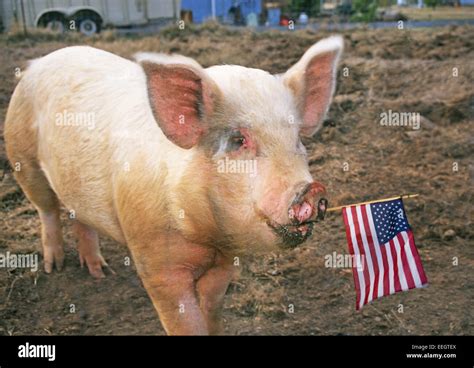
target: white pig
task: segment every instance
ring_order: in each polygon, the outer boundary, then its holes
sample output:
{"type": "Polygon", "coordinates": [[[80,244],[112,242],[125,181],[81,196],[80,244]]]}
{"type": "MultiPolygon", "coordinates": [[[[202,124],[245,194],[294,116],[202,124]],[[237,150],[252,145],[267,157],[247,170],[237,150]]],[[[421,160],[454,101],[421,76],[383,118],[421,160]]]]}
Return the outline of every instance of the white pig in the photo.
{"type": "Polygon", "coordinates": [[[232,65],[215,66],[205,69],[192,59],[176,55],[138,54],[135,62],[101,50],[80,46],[61,49],[32,62],[17,85],[8,110],[4,132],[7,154],[11,163],[20,167],[15,176],[26,195],[38,211],[42,226],[42,243],[45,272],[62,268],[64,257],[59,205],[64,206],[73,214],[81,264],[85,263],[93,276],[102,277],[106,263],[100,252],[98,233],[104,234],[129,247],[138,272],[168,334],[215,334],[220,332],[220,314],[224,295],[234,272],[233,257],[265,250],[293,247],[305,241],[312,234],[315,202],[324,189],[309,173],[306,150],[300,139],[300,135],[311,136],[321,126],[334,92],[337,63],[343,47],[342,37],[334,36],[316,43],[285,74],[273,75],[261,70],[232,65]]]}

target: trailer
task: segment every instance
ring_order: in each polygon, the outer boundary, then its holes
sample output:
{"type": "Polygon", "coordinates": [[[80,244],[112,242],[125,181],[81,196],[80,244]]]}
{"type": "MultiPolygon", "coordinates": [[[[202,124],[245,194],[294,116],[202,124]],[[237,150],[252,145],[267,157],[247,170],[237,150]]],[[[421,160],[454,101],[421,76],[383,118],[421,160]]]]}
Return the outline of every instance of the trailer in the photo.
{"type": "Polygon", "coordinates": [[[76,30],[87,35],[98,34],[103,27],[122,27],[143,25],[170,20],[175,20],[179,18],[181,9],[181,0],[0,0],[0,23],[4,31],[9,31],[15,23],[28,28],[43,27],[63,32],[67,30],[76,30]]]}

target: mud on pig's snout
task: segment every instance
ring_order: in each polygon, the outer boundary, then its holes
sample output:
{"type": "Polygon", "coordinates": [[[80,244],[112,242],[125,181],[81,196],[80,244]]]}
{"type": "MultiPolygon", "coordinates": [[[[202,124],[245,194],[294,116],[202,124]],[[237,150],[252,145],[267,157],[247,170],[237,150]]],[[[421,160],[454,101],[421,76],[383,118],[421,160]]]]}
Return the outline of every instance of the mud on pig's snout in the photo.
{"type": "Polygon", "coordinates": [[[317,182],[313,182],[308,184],[297,194],[290,207],[288,211],[288,215],[290,220],[294,223],[302,223],[311,219],[317,210],[315,207],[316,205],[318,194],[325,192],[325,187],[321,184],[317,182]]]}

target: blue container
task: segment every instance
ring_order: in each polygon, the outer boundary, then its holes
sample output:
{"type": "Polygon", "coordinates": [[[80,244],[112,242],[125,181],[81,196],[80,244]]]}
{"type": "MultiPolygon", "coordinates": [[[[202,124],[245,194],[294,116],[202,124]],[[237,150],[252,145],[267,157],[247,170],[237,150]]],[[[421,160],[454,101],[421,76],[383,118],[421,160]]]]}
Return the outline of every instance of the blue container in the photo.
{"type": "MultiPolygon", "coordinates": [[[[220,20],[226,21],[230,16],[230,10],[232,6],[239,5],[241,10],[242,19],[245,19],[250,13],[254,13],[260,15],[262,11],[262,0],[215,0],[215,10],[216,12],[215,16],[220,20]]],[[[193,17],[193,21],[196,23],[201,23],[212,18],[212,0],[182,0],[181,5],[181,10],[188,10],[192,11],[193,17]]]]}
{"type": "Polygon", "coordinates": [[[281,13],[281,9],[279,8],[270,8],[266,11],[268,11],[268,16],[267,18],[269,25],[279,25],[280,21],[281,13]]]}

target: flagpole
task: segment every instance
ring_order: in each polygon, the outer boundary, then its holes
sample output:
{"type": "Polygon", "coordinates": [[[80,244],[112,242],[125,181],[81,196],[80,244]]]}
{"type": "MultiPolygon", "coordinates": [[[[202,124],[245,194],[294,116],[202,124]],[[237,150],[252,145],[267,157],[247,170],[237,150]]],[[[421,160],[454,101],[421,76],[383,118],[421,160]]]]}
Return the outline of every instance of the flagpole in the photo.
{"type": "Polygon", "coordinates": [[[419,194],[410,194],[406,195],[402,195],[394,197],[376,200],[368,201],[354,204],[350,204],[336,207],[329,208],[325,211],[327,212],[332,212],[341,210],[345,207],[360,205],[382,202],[400,199],[404,199],[413,198],[419,196],[419,194]]]}

